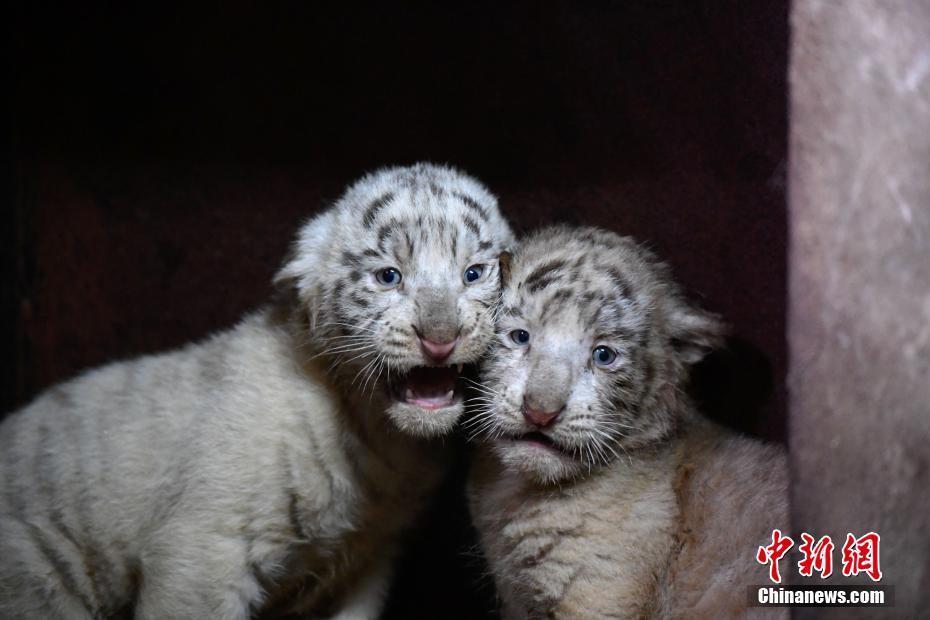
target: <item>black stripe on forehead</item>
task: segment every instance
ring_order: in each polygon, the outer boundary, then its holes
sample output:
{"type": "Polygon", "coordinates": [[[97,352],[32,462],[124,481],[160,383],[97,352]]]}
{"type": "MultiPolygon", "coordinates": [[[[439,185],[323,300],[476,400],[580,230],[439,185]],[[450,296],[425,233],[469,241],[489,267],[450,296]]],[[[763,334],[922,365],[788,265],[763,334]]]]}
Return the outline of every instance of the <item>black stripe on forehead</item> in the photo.
{"type": "Polygon", "coordinates": [[[632,309],[619,298],[612,296],[601,296],[601,303],[594,307],[590,315],[592,324],[602,336],[624,341],[637,345],[643,345],[647,338],[651,321],[651,316],[648,310],[643,310],[636,308],[635,301],[632,309]],[[645,320],[641,321],[644,326],[641,330],[620,324],[628,311],[636,313],[643,312],[645,320]]]}
{"type": "Polygon", "coordinates": [[[629,281],[619,269],[613,266],[601,267],[600,265],[599,268],[607,277],[619,291],[620,295],[628,299],[632,299],[632,287],[629,281]]]}
{"type": "Polygon", "coordinates": [[[550,316],[559,314],[570,300],[576,297],[576,292],[570,288],[560,288],[553,293],[542,305],[542,311],[541,320],[545,320],[550,316]]]}
{"type": "Polygon", "coordinates": [[[528,289],[530,293],[535,293],[546,288],[554,282],[561,279],[558,275],[550,277],[546,277],[534,280],[529,286],[528,289]]]}
{"type": "Polygon", "coordinates": [[[349,267],[356,267],[360,265],[361,261],[359,255],[353,253],[348,251],[343,251],[341,258],[343,265],[349,267]]]}
{"type": "MultiPolygon", "coordinates": [[[[402,261],[411,259],[416,251],[418,233],[421,240],[427,243],[431,236],[432,229],[429,222],[424,220],[423,216],[419,216],[415,219],[400,219],[393,217],[387,222],[378,228],[377,239],[377,250],[365,250],[364,256],[385,257],[392,251],[395,260],[402,261]]],[[[444,226],[449,226],[448,220],[444,226]]]]}
{"type": "Polygon", "coordinates": [[[598,333],[598,338],[606,338],[636,344],[641,344],[645,338],[645,334],[626,327],[616,325],[612,326],[599,326],[598,333]]]}
{"type": "Polygon", "coordinates": [[[452,192],[453,196],[460,200],[468,207],[476,212],[484,221],[488,221],[489,217],[488,210],[477,201],[476,199],[461,192],[452,192]]]}
{"type": "Polygon", "coordinates": [[[587,291],[577,298],[581,314],[585,317],[585,321],[593,327],[603,331],[612,329],[611,325],[605,323],[605,319],[609,323],[611,318],[619,320],[620,316],[620,308],[616,297],[604,291],[588,290],[591,285],[589,284],[582,289],[587,291]]]}
{"type": "Polygon", "coordinates": [[[373,201],[366,209],[363,216],[363,222],[366,228],[370,228],[374,223],[378,213],[382,209],[394,199],[394,192],[388,192],[373,201]]]}
{"type": "Polygon", "coordinates": [[[560,274],[554,273],[566,267],[564,260],[556,259],[547,262],[535,268],[527,277],[523,282],[530,292],[533,293],[546,287],[554,281],[560,278],[560,274]]]}
{"type": "Polygon", "coordinates": [[[406,247],[408,255],[408,258],[412,258],[414,254],[415,250],[415,242],[413,237],[414,236],[410,234],[409,230],[405,229],[404,234],[406,243],[406,247]]]}
{"type": "Polygon", "coordinates": [[[464,226],[476,236],[480,238],[480,228],[476,221],[472,218],[466,215],[463,219],[464,226]]]}
{"type": "Polygon", "coordinates": [[[393,232],[393,226],[389,224],[386,224],[381,226],[378,230],[377,237],[378,248],[381,252],[385,252],[385,246],[388,239],[392,236],[393,232]]]}
{"type": "Polygon", "coordinates": [[[546,303],[547,306],[558,305],[575,296],[576,294],[574,290],[570,288],[563,288],[558,290],[550,296],[549,300],[546,303]]]}

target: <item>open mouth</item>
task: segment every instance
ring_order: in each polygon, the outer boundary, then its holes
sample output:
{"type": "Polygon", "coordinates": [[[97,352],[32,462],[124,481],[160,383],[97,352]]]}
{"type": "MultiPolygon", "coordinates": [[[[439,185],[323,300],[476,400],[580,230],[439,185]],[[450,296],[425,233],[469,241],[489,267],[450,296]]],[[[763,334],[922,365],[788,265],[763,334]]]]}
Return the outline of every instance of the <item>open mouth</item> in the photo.
{"type": "Polygon", "coordinates": [[[533,446],[547,449],[558,452],[563,452],[562,448],[549,436],[541,432],[535,431],[513,437],[514,441],[528,444],[533,446]]]}
{"type": "Polygon", "coordinates": [[[393,397],[400,402],[417,406],[429,410],[433,410],[450,406],[462,400],[460,380],[464,368],[462,364],[453,366],[420,366],[412,368],[406,375],[392,382],[390,389],[393,397]]]}

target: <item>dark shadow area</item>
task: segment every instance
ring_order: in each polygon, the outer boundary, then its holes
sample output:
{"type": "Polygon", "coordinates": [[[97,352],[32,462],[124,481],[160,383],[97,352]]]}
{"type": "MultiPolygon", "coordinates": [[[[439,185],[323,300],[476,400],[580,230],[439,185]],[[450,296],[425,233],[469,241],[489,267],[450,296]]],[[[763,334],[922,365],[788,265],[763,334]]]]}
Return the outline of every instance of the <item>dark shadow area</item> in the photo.
{"type": "Polygon", "coordinates": [[[401,577],[394,586],[385,613],[385,617],[416,620],[431,620],[437,617],[437,610],[443,610],[441,617],[494,619],[498,617],[494,584],[478,548],[477,534],[470,523],[464,490],[470,459],[469,451],[459,445],[459,453],[450,476],[438,493],[429,511],[424,515],[421,526],[413,531],[397,570],[401,577]],[[439,562],[423,561],[429,558],[444,558],[439,562]]]}
{"type": "Polygon", "coordinates": [[[700,410],[712,419],[724,425],[748,434],[764,438],[777,437],[778,428],[761,414],[770,401],[775,387],[771,363],[762,351],[740,338],[728,338],[725,349],[713,352],[694,367],[692,374],[692,390],[700,410]]]}
{"type": "MultiPolygon", "coordinates": [[[[653,0],[627,3],[496,3],[323,6],[312,3],[260,5],[235,1],[212,6],[55,6],[45,2],[19,3],[11,15],[14,162],[3,238],[1,410],[6,413],[32,398],[42,389],[101,363],[182,345],[225,327],[268,300],[271,278],[300,222],[337,198],[347,183],[376,166],[426,160],[451,163],[486,181],[519,232],[554,222],[599,225],[640,238],[668,261],[688,292],[731,324],[739,342],[734,351],[713,357],[698,372],[698,383],[723,381],[729,391],[707,390],[701,400],[725,422],[778,441],[785,437],[785,214],[787,2],[653,0]]],[[[436,617],[422,610],[441,609],[443,618],[477,618],[490,600],[475,565],[462,561],[471,546],[461,492],[462,468],[445,489],[407,555],[392,602],[390,618],[436,617]]]]}

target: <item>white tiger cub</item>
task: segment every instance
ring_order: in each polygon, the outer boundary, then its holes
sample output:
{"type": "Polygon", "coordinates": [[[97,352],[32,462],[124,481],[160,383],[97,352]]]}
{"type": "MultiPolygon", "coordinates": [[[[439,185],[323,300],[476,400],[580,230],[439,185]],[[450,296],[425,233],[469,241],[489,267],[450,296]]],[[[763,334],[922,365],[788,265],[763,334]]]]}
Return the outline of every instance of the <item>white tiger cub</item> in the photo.
{"type": "Polygon", "coordinates": [[[180,350],[102,367],[49,390],[0,425],[0,616],[4,618],[106,618],[123,615],[147,620],[225,618],[302,613],[313,617],[376,618],[382,605],[393,550],[443,472],[444,452],[437,437],[451,431],[463,409],[457,379],[462,364],[476,362],[493,336],[493,312],[499,297],[498,255],[513,239],[492,195],[476,180],[448,168],[423,165],[382,170],[357,181],[332,208],[308,222],[276,279],[283,299],[226,332],[180,350]]]}
{"type": "Polygon", "coordinates": [[[730,433],[699,416],[685,391],[689,367],[722,340],[722,326],[715,317],[687,303],[665,265],[633,241],[603,230],[552,228],[522,240],[508,268],[504,259],[505,284],[498,328],[499,339],[482,366],[483,395],[476,398],[478,413],[470,422],[485,440],[471,474],[469,493],[470,511],[508,618],[687,618],[786,617],[786,611],[749,607],[747,586],[765,582],[764,568],[756,564],[756,552],[776,527],[787,528],[787,477],[784,450],[730,433]]]}

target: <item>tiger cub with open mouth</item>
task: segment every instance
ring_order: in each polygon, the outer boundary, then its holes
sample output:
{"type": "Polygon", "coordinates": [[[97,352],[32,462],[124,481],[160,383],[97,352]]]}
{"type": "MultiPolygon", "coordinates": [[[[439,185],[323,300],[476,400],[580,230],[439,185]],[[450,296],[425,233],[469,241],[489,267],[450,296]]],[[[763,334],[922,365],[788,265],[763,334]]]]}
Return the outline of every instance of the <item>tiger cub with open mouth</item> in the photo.
{"type": "Polygon", "coordinates": [[[463,410],[459,372],[484,352],[493,335],[493,316],[499,296],[498,255],[513,239],[494,197],[476,180],[446,167],[420,165],[380,170],[353,184],[335,205],[306,224],[276,280],[281,299],[227,331],[181,350],[105,366],[51,389],[0,424],[0,618],[14,618],[246,619],[253,615],[298,613],[314,617],[377,618],[389,577],[392,552],[442,476],[446,452],[437,437],[450,433],[463,410]]]}

